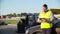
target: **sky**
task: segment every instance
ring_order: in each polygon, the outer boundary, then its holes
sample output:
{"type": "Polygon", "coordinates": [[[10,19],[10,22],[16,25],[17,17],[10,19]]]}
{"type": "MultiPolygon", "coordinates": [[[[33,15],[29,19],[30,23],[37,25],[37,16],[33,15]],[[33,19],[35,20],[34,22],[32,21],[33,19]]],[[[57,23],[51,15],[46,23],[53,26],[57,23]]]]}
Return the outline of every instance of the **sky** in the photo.
{"type": "Polygon", "coordinates": [[[60,9],[60,0],[0,0],[0,15],[4,15],[12,13],[18,13],[16,14],[20,13],[18,14],[23,13],[25,12],[26,13],[39,13],[41,11],[42,7],[43,4],[47,4],[48,5],[48,9],[55,8],[60,9]]]}

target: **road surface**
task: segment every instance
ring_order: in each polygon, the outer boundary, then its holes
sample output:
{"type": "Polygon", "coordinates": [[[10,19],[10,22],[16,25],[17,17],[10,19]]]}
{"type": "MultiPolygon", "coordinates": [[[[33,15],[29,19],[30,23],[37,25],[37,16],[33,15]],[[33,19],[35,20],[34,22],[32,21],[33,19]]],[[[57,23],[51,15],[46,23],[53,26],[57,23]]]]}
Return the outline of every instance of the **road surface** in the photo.
{"type": "Polygon", "coordinates": [[[0,25],[0,34],[22,34],[24,33],[19,33],[15,32],[17,31],[17,25],[15,24],[11,24],[7,25],[0,25]]]}

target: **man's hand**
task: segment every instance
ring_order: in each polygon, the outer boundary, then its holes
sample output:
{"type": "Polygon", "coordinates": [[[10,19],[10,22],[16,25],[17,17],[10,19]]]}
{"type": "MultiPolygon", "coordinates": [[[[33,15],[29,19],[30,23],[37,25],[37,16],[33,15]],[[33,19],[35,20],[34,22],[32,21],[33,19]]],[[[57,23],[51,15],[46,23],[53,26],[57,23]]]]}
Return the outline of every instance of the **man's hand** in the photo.
{"type": "Polygon", "coordinates": [[[45,19],[41,19],[42,22],[46,22],[46,20],[45,19]]]}
{"type": "Polygon", "coordinates": [[[46,19],[47,22],[51,23],[52,21],[49,20],[51,19],[46,19]]]}
{"type": "Polygon", "coordinates": [[[41,18],[41,20],[40,18],[41,22],[52,22],[50,20],[45,18],[41,18]]]}
{"type": "Polygon", "coordinates": [[[38,19],[38,23],[41,23],[41,21],[39,17],[38,19]]]}
{"type": "Polygon", "coordinates": [[[43,18],[42,17],[41,22],[46,22],[46,20],[47,19],[43,18]]]}
{"type": "Polygon", "coordinates": [[[53,21],[50,21],[50,19],[45,18],[46,22],[50,22],[49,23],[53,21]]]}

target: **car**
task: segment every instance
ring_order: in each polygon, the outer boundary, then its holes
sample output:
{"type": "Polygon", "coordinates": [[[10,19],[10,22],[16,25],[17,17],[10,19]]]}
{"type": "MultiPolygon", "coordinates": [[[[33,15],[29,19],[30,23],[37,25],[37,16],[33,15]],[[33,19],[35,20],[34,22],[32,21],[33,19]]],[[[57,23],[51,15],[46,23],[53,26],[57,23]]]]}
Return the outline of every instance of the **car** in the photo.
{"type": "Polygon", "coordinates": [[[3,21],[5,20],[0,20],[0,25],[8,25],[3,21]]]}
{"type": "MultiPolygon", "coordinates": [[[[40,29],[40,25],[36,25],[36,26],[31,27],[26,30],[25,33],[26,34],[41,34],[42,32],[41,27],[40,29]]],[[[58,21],[58,23],[60,23],[60,19],[55,18],[54,22],[53,20],[54,25],[56,25],[58,21]]],[[[57,34],[54,32],[53,33],[54,30],[52,30],[52,33],[51,34],[55,33],[53,34],[57,34]]],[[[54,28],[54,27],[53,26],[53,28],[54,28]]]]}
{"type": "Polygon", "coordinates": [[[36,23],[36,18],[35,14],[29,14],[25,16],[27,17],[23,19],[19,19],[23,21],[22,22],[22,24],[18,24],[21,23],[20,20],[17,24],[17,32],[20,33],[26,31],[26,29],[30,28],[31,27],[39,24],[40,23],[36,23]]]}
{"type": "MultiPolygon", "coordinates": [[[[36,26],[31,27],[27,29],[25,33],[28,34],[39,34],[37,33],[41,34],[42,32],[41,27],[40,29],[40,25],[36,25],[36,26]]],[[[56,22],[60,22],[60,20],[57,20],[55,23],[58,24],[56,22]]]]}
{"type": "MultiPolygon", "coordinates": [[[[36,15],[36,13],[34,14],[26,15],[26,18],[24,19],[20,19],[22,20],[22,24],[18,24],[21,22],[18,22],[17,27],[17,29],[19,33],[32,34],[41,34],[42,32],[41,28],[40,27],[40,23],[38,23],[37,19],[38,21],[38,14],[39,16],[38,12],[36,15]]],[[[57,20],[53,21],[54,25],[58,23],[56,22],[60,22],[60,19],[54,18],[57,20]]],[[[54,28],[51,29],[54,31],[54,28]]]]}

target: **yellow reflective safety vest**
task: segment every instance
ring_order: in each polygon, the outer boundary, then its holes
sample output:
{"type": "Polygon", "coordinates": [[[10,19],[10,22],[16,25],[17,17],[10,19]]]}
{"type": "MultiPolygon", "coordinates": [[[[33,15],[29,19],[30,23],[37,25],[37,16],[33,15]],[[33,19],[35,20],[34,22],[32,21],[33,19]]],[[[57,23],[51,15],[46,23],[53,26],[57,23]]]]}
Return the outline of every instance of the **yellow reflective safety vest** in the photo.
{"type": "MultiPolygon", "coordinates": [[[[40,18],[45,18],[50,19],[51,13],[51,11],[49,9],[45,14],[42,12],[40,12],[39,17],[40,18]]],[[[40,27],[43,28],[51,28],[52,27],[52,23],[44,22],[45,23],[41,23],[40,27]]]]}

